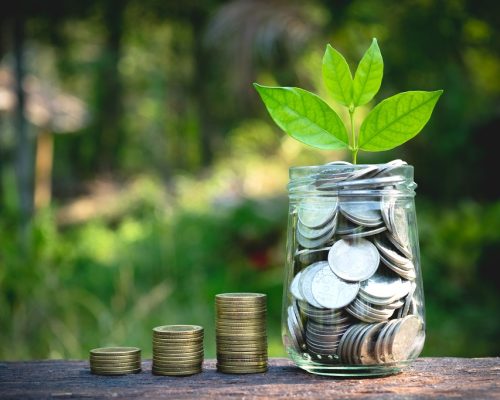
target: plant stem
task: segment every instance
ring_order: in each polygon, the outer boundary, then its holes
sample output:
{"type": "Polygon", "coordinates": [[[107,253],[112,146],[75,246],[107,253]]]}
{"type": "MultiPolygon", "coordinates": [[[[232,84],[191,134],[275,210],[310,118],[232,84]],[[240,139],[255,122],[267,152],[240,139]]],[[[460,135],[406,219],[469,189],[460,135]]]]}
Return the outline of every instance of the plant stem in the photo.
{"type": "Polygon", "coordinates": [[[357,164],[357,159],[358,147],[356,141],[356,137],[354,127],[354,117],[355,107],[351,106],[350,108],[349,106],[349,112],[351,129],[351,133],[352,151],[352,158],[353,164],[357,164]]]}

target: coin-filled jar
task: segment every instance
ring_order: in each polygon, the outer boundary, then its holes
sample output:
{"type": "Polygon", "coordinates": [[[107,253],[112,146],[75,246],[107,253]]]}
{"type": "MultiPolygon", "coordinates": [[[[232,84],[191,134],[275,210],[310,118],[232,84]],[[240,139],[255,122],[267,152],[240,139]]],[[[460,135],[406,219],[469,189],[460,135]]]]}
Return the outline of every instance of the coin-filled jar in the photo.
{"type": "Polygon", "coordinates": [[[335,162],[320,166],[290,168],[287,252],[282,322],[283,342],[288,353],[297,366],[312,373],[336,376],[380,376],[399,372],[420,354],[425,340],[425,311],[419,252],[418,234],[414,200],[416,185],[413,180],[413,167],[398,159],[385,164],[355,165],[344,162],[335,162]]]}

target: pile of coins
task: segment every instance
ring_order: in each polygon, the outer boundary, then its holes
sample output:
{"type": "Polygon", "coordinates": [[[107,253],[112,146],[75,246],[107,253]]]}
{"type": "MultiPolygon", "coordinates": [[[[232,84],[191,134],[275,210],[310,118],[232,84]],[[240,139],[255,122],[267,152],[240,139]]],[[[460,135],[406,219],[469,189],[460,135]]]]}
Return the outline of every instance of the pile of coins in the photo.
{"type": "Polygon", "coordinates": [[[413,346],[409,346],[408,339],[414,339],[422,328],[422,323],[419,317],[411,315],[404,318],[390,320],[374,324],[368,324],[364,323],[352,325],[343,336],[340,342],[338,352],[341,359],[346,363],[367,365],[376,364],[391,363],[408,359],[412,351],[413,346]]]}
{"type": "Polygon", "coordinates": [[[93,374],[104,375],[121,375],[133,373],[137,373],[141,371],[141,349],[134,347],[108,347],[104,348],[97,348],[90,351],[90,369],[93,374]]]}
{"type": "Polygon", "coordinates": [[[402,170],[406,163],[399,159],[385,164],[349,168],[348,162],[332,163],[332,169],[326,168],[290,186],[291,195],[295,191],[308,193],[299,199],[293,217],[294,240],[291,246],[294,263],[294,275],[288,288],[293,300],[287,309],[288,345],[300,353],[307,353],[320,362],[341,362],[345,364],[376,364],[403,361],[419,343],[423,328],[423,321],[419,315],[419,295],[415,296],[417,275],[409,225],[408,204],[398,196],[406,179],[402,170]],[[347,164],[341,171],[335,170],[335,164],[347,164]]]}
{"type": "Polygon", "coordinates": [[[179,376],[192,375],[201,372],[204,355],[203,338],[204,340],[204,331],[201,326],[191,325],[169,325],[153,328],[153,354],[152,373],[158,375],[179,376]]]}
{"type": "Polygon", "coordinates": [[[216,335],[217,357],[217,368],[219,372],[240,374],[251,373],[258,373],[267,371],[267,365],[268,357],[267,353],[266,304],[266,295],[255,293],[227,293],[216,295],[215,301],[216,307],[216,335]]]}

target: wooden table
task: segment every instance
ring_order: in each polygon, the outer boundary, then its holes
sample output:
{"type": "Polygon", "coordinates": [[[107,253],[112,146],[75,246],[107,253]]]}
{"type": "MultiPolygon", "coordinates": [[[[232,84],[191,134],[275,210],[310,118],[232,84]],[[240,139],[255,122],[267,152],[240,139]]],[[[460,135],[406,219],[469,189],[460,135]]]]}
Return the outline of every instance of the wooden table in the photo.
{"type": "Polygon", "coordinates": [[[288,359],[270,359],[270,370],[264,374],[242,375],[228,375],[216,372],[214,360],[206,360],[203,373],[188,377],[165,377],[151,375],[151,361],[143,361],[143,372],[139,374],[114,377],[97,376],[90,374],[87,361],[55,361],[0,362],[0,398],[38,399],[49,398],[63,399],[68,398],[117,398],[220,399],[233,398],[330,399],[385,399],[406,398],[410,399],[433,398],[500,399],[500,358],[423,358],[416,361],[411,368],[400,374],[382,378],[352,379],[337,379],[309,374],[295,367],[288,359]]]}

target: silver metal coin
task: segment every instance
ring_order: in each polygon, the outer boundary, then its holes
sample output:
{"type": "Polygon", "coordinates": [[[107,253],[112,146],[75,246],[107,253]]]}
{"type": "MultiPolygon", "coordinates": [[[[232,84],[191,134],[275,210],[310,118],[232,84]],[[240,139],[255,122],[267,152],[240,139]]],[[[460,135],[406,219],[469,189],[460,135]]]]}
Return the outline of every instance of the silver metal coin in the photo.
{"type": "Polygon", "coordinates": [[[381,323],[371,324],[369,329],[365,333],[359,348],[359,360],[360,364],[367,365],[376,364],[377,361],[374,355],[375,346],[377,337],[381,330],[384,325],[384,322],[379,322],[381,323]]]}
{"type": "Polygon", "coordinates": [[[303,271],[300,271],[293,279],[290,285],[290,292],[296,299],[301,300],[305,300],[302,295],[300,291],[299,283],[303,273],[303,271]]]}
{"type": "Polygon", "coordinates": [[[298,221],[309,228],[319,228],[327,224],[333,218],[337,211],[338,205],[338,200],[333,197],[329,198],[329,202],[322,201],[315,198],[310,198],[304,199],[298,207],[298,221]]]}
{"type": "Polygon", "coordinates": [[[409,243],[408,242],[406,246],[401,245],[401,243],[397,241],[393,233],[389,232],[386,232],[385,235],[386,237],[396,249],[400,251],[403,255],[409,259],[413,257],[412,251],[409,243]]]}
{"type": "Polygon", "coordinates": [[[318,228],[310,228],[303,224],[299,221],[297,225],[297,230],[300,235],[305,238],[310,240],[314,240],[328,235],[333,232],[334,234],[337,224],[337,214],[335,214],[331,221],[322,227],[318,228]]]}
{"type": "Polygon", "coordinates": [[[311,285],[312,294],[317,303],[326,308],[340,308],[345,306],[351,302],[356,296],[359,290],[359,282],[352,283],[341,279],[332,272],[329,263],[325,263],[323,267],[316,272],[311,285]]]}
{"type": "Polygon", "coordinates": [[[340,211],[349,220],[359,225],[370,227],[378,226],[383,223],[382,216],[380,212],[379,203],[372,200],[355,200],[348,198],[340,202],[340,211]]]}
{"type": "Polygon", "coordinates": [[[377,272],[368,279],[362,282],[360,286],[360,291],[366,294],[371,298],[383,300],[390,300],[386,304],[391,303],[390,299],[398,299],[404,296],[400,296],[403,291],[403,283],[400,277],[393,274],[391,275],[383,273],[377,272]]]}
{"type": "Polygon", "coordinates": [[[328,265],[328,262],[322,261],[309,265],[304,272],[299,282],[299,286],[302,296],[306,302],[316,307],[320,308],[322,307],[315,299],[312,293],[312,282],[315,275],[317,271],[323,268],[328,265]]]}
{"type": "Polygon", "coordinates": [[[413,295],[415,291],[417,286],[415,282],[410,282],[411,287],[406,297],[405,302],[403,306],[399,311],[398,316],[400,318],[406,317],[408,314],[410,310],[410,306],[412,302],[413,298],[413,295]]]}
{"type": "Polygon", "coordinates": [[[339,218],[336,230],[336,234],[341,235],[345,235],[352,234],[354,233],[363,231],[363,227],[347,219],[341,215],[339,213],[339,218]]]}
{"type": "Polygon", "coordinates": [[[318,248],[323,246],[333,238],[335,231],[336,230],[332,229],[327,234],[322,237],[321,237],[314,239],[309,239],[305,237],[299,232],[296,233],[296,238],[298,242],[301,246],[305,248],[310,249],[318,248]]]}
{"type": "Polygon", "coordinates": [[[327,247],[312,249],[303,249],[295,253],[295,256],[301,264],[308,265],[315,263],[314,262],[326,260],[329,249],[330,250],[331,246],[327,247]]]}
{"type": "Polygon", "coordinates": [[[386,226],[381,226],[381,227],[373,229],[363,229],[358,232],[354,232],[350,234],[342,235],[342,239],[355,239],[362,238],[375,235],[383,232],[387,230],[386,226]]]}
{"type": "Polygon", "coordinates": [[[369,241],[365,239],[359,239],[355,241],[340,240],[334,243],[328,254],[328,262],[332,271],[343,280],[356,282],[363,281],[369,278],[374,274],[378,267],[380,259],[379,253],[376,247],[369,241]]]}
{"type": "Polygon", "coordinates": [[[389,342],[388,351],[393,361],[402,361],[407,359],[412,350],[417,337],[422,328],[422,321],[417,317],[412,315],[404,318],[401,321],[397,326],[392,333],[391,339],[389,342]]]}

